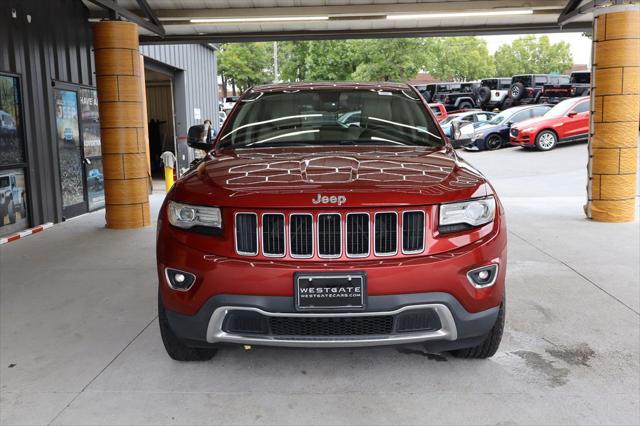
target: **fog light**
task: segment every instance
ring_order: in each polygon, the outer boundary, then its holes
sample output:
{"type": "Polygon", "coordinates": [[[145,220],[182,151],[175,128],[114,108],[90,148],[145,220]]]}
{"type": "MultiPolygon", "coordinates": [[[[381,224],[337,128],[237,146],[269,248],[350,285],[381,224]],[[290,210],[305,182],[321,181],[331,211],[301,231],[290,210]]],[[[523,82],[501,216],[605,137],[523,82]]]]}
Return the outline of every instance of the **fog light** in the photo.
{"type": "Polygon", "coordinates": [[[195,283],[196,277],[195,275],[190,273],[170,268],[166,268],[165,272],[167,283],[171,289],[179,291],[188,291],[193,285],[195,283]]]}
{"type": "Polygon", "coordinates": [[[494,285],[498,274],[498,264],[492,264],[479,268],[473,269],[467,273],[467,277],[470,283],[476,288],[485,288],[494,285]]]}

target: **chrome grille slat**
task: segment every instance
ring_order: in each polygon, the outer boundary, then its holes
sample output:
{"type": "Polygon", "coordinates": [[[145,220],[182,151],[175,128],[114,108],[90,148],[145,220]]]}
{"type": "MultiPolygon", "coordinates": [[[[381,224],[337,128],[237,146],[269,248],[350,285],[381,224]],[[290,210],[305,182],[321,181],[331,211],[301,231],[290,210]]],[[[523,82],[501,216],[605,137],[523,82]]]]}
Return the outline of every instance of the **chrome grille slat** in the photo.
{"type": "Polygon", "coordinates": [[[369,255],[369,215],[366,213],[349,213],[347,216],[347,225],[346,252],[349,257],[365,257],[369,255]]]}
{"type": "Polygon", "coordinates": [[[403,253],[418,253],[424,251],[424,243],[425,215],[423,211],[405,211],[403,214],[403,248],[402,246],[403,253]]]}
{"type": "Polygon", "coordinates": [[[290,217],[289,229],[290,245],[290,249],[292,257],[311,257],[313,254],[313,217],[309,214],[292,214],[290,217]]]}
{"type": "Polygon", "coordinates": [[[262,249],[265,256],[281,257],[285,255],[285,224],[284,215],[280,213],[267,213],[262,215],[262,249]]]}
{"type": "Polygon", "coordinates": [[[235,235],[236,252],[242,255],[253,256],[257,255],[258,251],[257,219],[257,214],[253,213],[237,213],[235,217],[235,226],[236,230],[235,235]]]}
{"type": "Polygon", "coordinates": [[[376,213],[374,223],[375,230],[374,253],[380,256],[389,256],[397,254],[397,213],[393,212],[383,212],[379,213],[376,213]]]}
{"type": "Polygon", "coordinates": [[[321,257],[326,257],[331,258],[336,257],[340,257],[342,249],[341,242],[341,215],[332,213],[326,214],[318,214],[318,255],[321,257]]]}

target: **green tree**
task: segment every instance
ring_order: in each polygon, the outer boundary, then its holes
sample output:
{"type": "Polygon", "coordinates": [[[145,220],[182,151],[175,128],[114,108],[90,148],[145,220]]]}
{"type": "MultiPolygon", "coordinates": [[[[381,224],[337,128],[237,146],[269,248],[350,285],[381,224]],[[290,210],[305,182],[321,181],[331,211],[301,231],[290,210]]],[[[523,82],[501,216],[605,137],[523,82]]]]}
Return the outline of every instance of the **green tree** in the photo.
{"type": "Polygon", "coordinates": [[[284,81],[302,81],[306,79],[306,65],[309,54],[309,46],[310,42],[306,41],[286,41],[278,43],[278,55],[280,78],[284,81]]]}
{"type": "Polygon", "coordinates": [[[465,81],[494,76],[496,71],[494,59],[489,53],[485,40],[471,36],[464,37],[434,38],[425,40],[425,47],[426,55],[424,67],[431,75],[440,80],[448,80],[465,81]]]}
{"type": "Polygon", "coordinates": [[[221,46],[220,52],[218,56],[218,66],[219,72],[222,77],[224,88],[228,81],[242,91],[254,85],[271,82],[273,78],[273,60],[272,55],[273,49],[271,43],[232,43],[221,46]]]}
{"type": "Polygon", "coordinates": [[[532,35],[515,39],[511,45],[506,44],[499,47],[495,54],[496,71],[498,75],[505,76],[510,76],[518,74],[539,73],[563,73],[572,67],[573,61],[569,43],[565,42],[560,42],[552,44],[547,36],[538,37],[532,35]]]}
{"type": "Polygon", "coordinates": [[[395,39],[383,39],[367,40],[359,42],[359,63],[351,76],[353,80],[364,81],[385,81],[392,80],[403,81],[413,78],[422,67],[424,60],[424,40],[416,38],[399,38],[395,39]]]}
{"type": "Polygon", "coordinates": [[[340,81],[349,80],[361,60],[361,41],[355,40],[328,40],[326,41],[313,41],[309,43],[308,57],[306,63],[306,78],[309,80],[322,81],[340,81]]]}

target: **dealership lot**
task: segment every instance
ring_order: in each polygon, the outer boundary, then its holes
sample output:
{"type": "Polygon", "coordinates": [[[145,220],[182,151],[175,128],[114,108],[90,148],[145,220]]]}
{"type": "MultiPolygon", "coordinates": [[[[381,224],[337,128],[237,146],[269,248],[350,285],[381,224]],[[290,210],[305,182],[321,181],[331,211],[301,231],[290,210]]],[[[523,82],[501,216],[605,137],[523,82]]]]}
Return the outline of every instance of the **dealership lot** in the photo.
{"type": "MultiPolygon", "coordinates": [[[[180,363],[170,360],[163,349],[156,321],[155,227],[126,231],[107,231],[101,211],[61,223],[41,234],[0,246],[0,420],[2,424],[321,424],[497,424],[633,424],[640,418],[640,307],[638,223],[614,224],[591,222],[584,218],[587,153],[586,144],[560,146],[548,153],[511,148],[493,152],[461,152],[462,156],[486,173],[502,197],[509,223],[508,311],[505,338],[498,354],[487,361],[458,360],[447,355],[426,354],[420,346],[350,350],[223,349],[211,362],[180,363]]],[[[163,193],[155,193],[151,200],[157,212],[163,193]]]]}

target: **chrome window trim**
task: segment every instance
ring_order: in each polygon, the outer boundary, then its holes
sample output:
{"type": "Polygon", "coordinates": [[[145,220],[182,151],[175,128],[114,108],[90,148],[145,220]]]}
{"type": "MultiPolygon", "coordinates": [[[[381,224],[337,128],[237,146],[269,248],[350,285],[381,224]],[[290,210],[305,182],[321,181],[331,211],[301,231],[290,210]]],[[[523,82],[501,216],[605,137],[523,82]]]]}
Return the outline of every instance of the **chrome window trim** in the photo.
{"type": "Polygon", "coordinates": [[[426,226],[427,216],[425,211],[420,209],[416,210],[410,210],[402,211],[402,222],[401,226],[399,226],[402,231],[401,246],[401,250],[402,254],[412,255],[415,254],[419,254],[424,252],[426,248],[426,226]],[[415,212],[422,213],[423,217],[423,234],[422,249],[420,250],[404,251],[404,229],[405,213],[413,213],[415,212]]]}
{"type": "MultiPolygon", "coordinates": [[[[314,245],[315,247],[315,240],[314,236],[315,224],[314,217],[312,213],[289,213],[289,225],[291,222],[291,216],[311,216],[311,230],[312,228],[311,237],[311,255],[299,255],[293,254],[291,243],[289,246],[289,254],[291,258],[298,259],[306,259],[313,258],[315,254],[314,245]]],[[[290,232],[287,236],[290,241],[291,237],[290,232]]]]}
{"type": "Polygon", "coordinates": [[[261,220],[258,226],[260,235],[260,246],[263,256],[267,257],[276,258],[281,258],[286,256],[287,250],[287,229],[286,216],[284,213],[272,212],[263,212],[260,217],[261,220]],[[283,236],[284,241],[283,242],[284,245],[282,254],[269,254],[265,251],[264,246],[264,238],[263,229],[264,217],[265,215],[282,216],[283,220],[284,231],[283,236]]]}
{"type": "Polygon", "coordinates": [[[398,234],[398,230],[399,224],[398,219],[398,215],[396,211],[378,211],[380,212],[375,212],[374,216],[373,227],[373,232],[374,242],[373,240],[374,255],[380,257],[389,257],[394,256],[398,254],[398,241],[400,238],[398,234]],[[382,214],[389,214],[390,212],[396,216],[396,250],[393,252],[380,253],[376,251],[375,236],[375,227],[376,219],[377,215],[382,214]]]}
{"type": "Polygon", "coordinates": [[[377,312],[327,313],[293,313],[269,312],[255,307],[235,306],[223,306],[216,309],[210,318],[207,329],[206,338],[209,343],[227,342],[231,343],[294,347],[354,347],[392,345],[422,342],[430,340],[446,340],[453,341],[457,339],[457,328],[451,311],[444,304],[435,303],[431,304],[410,305],[391,311],[377,312]],[[222,328],[226,315],[231,311],[242,310],[255,312],[268,317],[319,317],[350,317],[396,315],[407,310],[421,310],[424,309],[431,309],[436,311],[441,323],[441,329],[433,331],[400,333],[381,336],[367,336],[339,337],[335,338],[324,336],[306,336],[298,338],[280,338],[272,336],[248,336],[224,332],[222,328]]]}
{"type": "Polygon", "coordinates": [[[316,227],[316,232],[318,236],[316,239],[318,257],[324,259],[337,259],[342,257],[343,247],[342,248],[343,240],[343,236],[342,232],[343,228],[343,215],[338,212],[324,212],[317,214],[316,227]],[[321,216],[334,216],[335,214],[340,218],[339,223],[340,227],[339,231],[340,252],[336,255],[322,255],[320,252],[320,248],[319,244],[320,242],[320,228],[319,230],[321,216]]]}
{"type": "Polygon", "coordinates": [[[259,238],[260,226],[258,222],[258,217],[257,213],[253,212],[240,211],[234,213],[234,238],[235,250],[238,255],[245,256],[257,256],[259,251],[259,246],[258,242],[259,238]],[[240,214],[247,215],[251,215],[255,216],[256,220],[256,252],[252,253],[253,252],[243,252],[238,249],[237,232],[237,216],[240,214]]]}
{"type": "Polygon", "coordinates": [[[371,235],[372,235],[371,228],[372,224],[371,221],[371,217],[370,213],[366,212],[362,212],[354,211],[355,212],[350,212],[345,215],[345,221],[344,230],[345,228],[344,237],[345,253],[347,258],[365,258],[370,256],[371,252],[371,244],[372,240],[371,235]],[[367,254],[355,255],[350,255],[348,249],[348,217],[351,215],[355,215],[358,214],[364,214],[367,216],[369,236],[368,241],[367,250],[367,254]]]}

